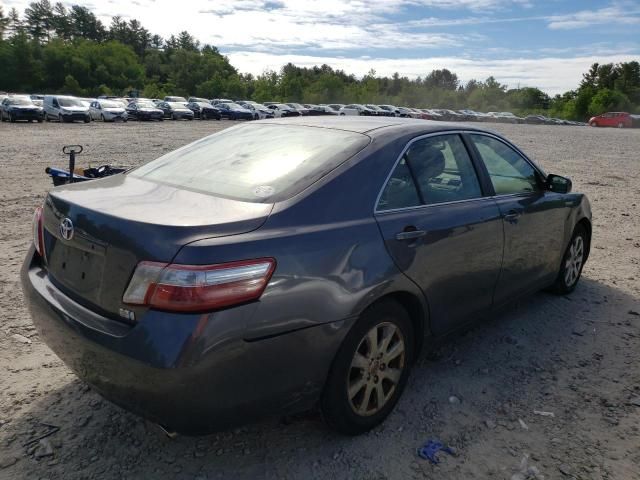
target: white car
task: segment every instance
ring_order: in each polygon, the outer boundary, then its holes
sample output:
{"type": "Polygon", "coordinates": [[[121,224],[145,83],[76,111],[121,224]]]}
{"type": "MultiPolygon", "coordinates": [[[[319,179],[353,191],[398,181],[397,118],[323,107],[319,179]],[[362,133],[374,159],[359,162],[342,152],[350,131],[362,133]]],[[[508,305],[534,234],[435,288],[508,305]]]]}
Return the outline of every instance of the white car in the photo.
{"type": "Polygon", "coordinates": [[[269,109],[267,106],[251,101],[247,101],[240,104],[244,107],[250,110],[254,113],[254,119],[256,120],[260,119],[273,118],[277,116],[282,116],[281,111],[269,109]]]}
{"type": "Polygon", "coordinates": [[[367,108],[363,105],[357,104],[350,104],[342,107],[339,111],[339,115],[371,115],[372,117],[376,113],[367,108]]]}
{"type": "Polygon", "coordinates": [[[101,120],[104,122],[127,121],[128,117],[127,113],[121,102],[113,100],[99,99],[91,102],[89,111],[92,120],[101,120]]]}
{"type": "Polygon", "coordinates": [[[60,95],[45,95],[44,102],[45,120],[48,121],[54,120],[64,122],[82,121],[88,124],[91,120],[89,112],[89,107],[76,97],[60,95]]]}

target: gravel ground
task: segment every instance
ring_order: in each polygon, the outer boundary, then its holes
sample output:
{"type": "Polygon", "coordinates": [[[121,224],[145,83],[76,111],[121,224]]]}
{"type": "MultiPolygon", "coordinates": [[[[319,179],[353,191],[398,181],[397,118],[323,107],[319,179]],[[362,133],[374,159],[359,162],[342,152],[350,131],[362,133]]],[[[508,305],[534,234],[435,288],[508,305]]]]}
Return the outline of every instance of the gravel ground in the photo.
{"type": "Polygon", "coordinates": [[[78,380],[38,338],[23,302],[18,278],[20,265],[31,238],[31,215],[51,185],[43,167],[66,164],[60,152],[62,144],[81,143],[86,147],[78,162],[138,164],[226,126],[231,122],[174,122],[136,124],[0,124],[1,168],[4,180],[0,195],[2,214],[0,218],[0,407],[0,479],[247,478],[426,479],[640,479],[640,206],[640,130],[595,129],[585,127],[494,125],[490,127],[508,136],[548,171],[573,177],[574,189],[588,193],[595,217],[592,253],[579,286],[573,294],[562,298],[539,292],[490,321],[448,341],[436,351],[420,357],[406,391],[392,416],[376,430],[357,438],[345,438],[328,431],[314,413],[294,418],[276,419],[201,438],[167,438],[153,426],[110,404],[78,380]],[[428,439],[439,439],[455,447],[455,456],[441,454],[441,464],[432,465],[418,458],[415,449],[428,439]],[[536,411],[554,413],[546,417],[536,411]]]}

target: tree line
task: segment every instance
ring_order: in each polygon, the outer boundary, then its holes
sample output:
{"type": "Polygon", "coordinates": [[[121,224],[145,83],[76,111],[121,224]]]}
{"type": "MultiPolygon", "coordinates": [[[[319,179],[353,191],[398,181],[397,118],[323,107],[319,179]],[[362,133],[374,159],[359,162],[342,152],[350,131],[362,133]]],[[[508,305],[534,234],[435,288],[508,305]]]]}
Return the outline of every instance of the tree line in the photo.
{"type": "Polygon", "coordinates": [[[534,87],[509,89],[491,76],[484,81],[474,80],[462,83],[456,74],[446,69],[436,70],[413,80],[396,73],[390,77],[379,77],[373,69],[362,78],[325,65],[304,68],[288,63],[279,72],[267,71],[257,76],[239,73],[214,46],[200,43],[186,31],[166,39],[151,33],[137,19],[125,20],[115,15],[107,27],[89,8],[76,5],[67,8],[64,4],[42,0],[29,4],[22,15],[14,8],[7,12],[0,10],[0,90],[36,93],[67,93],[82,96],[95,96],[103,94],[128,95],[133,92],[145,97],[160,98],[170,94],[211,98],[249,98],[259,101],[293,101],[305,103],[365,103],[405,105],[432,108],[469,108],[482,111],[512,111],[519,114],[536,113],[582,121],[592,115],[614,110],[640,110],[640,65],[637,61],[615,64],[593,64],[576,89],[553,97],[534,87]]]}

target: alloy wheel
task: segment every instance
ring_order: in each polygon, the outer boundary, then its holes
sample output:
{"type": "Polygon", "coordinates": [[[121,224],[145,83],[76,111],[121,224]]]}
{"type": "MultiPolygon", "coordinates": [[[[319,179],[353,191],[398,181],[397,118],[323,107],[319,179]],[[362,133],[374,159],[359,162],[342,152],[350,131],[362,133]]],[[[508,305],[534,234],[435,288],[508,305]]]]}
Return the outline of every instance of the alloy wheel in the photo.
{"type": "Polygon", "coordinates": [[[347,389],[349,402],[352,409],[357,415],[364,416],[374,415],[382,409],[393,395],[397,387],[405,367],[405,341],[401,329],[393,323],[384,322],[372,327],[361,340],[353,356],[347,377],[347,389]]]}
{"type": "Polygon", "coordinates": [[[565,268],[564,279],[567,287],[571,287],[576,282],[579,277],[583,262],[584,256],[584,241],[581,235],[577,235],[571,243],[565,263],[565,268]]]}

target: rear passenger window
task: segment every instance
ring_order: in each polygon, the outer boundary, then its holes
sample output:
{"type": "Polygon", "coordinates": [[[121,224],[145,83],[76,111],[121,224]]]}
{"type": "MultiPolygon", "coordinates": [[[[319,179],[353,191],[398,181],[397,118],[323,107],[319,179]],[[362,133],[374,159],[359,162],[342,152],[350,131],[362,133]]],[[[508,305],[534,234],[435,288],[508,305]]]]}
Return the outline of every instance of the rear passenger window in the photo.
{"type": "Polygon", "coordinates": [[[427,205],[478,198],[482,196],[480,186],[470,158],[462,141],[458,135],[442,135],[427,138],[414,142],[405,155],[418,185],[423,202],[427,205]]]}
{"type": "Polygon", "coordinates": [[[379,200],[377,207],[379,211],[411,207],[420,205],[420,199],[410,171],[404,157],[403,157],[396,167],[385,188],[379,200]]]}
{"type": "Polygon", "coordinates": [[[472,138],[488,171],[496,195],[531,193],[540,190],[535,169],[516,151],[504,143],[490,136],[471,134],[472,138]]]}
{"type": "Polygon", "coordinates": [[[377,210],[389,210],[425,204],[427,205],[472,199],[482,197],[482,192],[472,162],[462,141],[458,135],[442,135],[422,139],[412,143],[397,166],[381,195],[377,210]]]}

